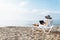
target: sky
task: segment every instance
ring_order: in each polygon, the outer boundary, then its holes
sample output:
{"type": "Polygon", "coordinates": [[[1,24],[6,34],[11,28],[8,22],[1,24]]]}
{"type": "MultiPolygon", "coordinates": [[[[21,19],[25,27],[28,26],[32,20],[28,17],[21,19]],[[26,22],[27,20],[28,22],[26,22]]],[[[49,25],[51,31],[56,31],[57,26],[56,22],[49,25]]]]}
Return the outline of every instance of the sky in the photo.
{"type": "Polygon", "coordinates": [[[50,15],[54,18],[53,19],[60,22],[60,0],[0,0],[0,26],[14,25],[16,25],[20,26],[20,24],[25,24],[30,22],[24,22],[27,21],[34,21],[42,19],[44,19],[44,16],[49,14],[50,15]]]}

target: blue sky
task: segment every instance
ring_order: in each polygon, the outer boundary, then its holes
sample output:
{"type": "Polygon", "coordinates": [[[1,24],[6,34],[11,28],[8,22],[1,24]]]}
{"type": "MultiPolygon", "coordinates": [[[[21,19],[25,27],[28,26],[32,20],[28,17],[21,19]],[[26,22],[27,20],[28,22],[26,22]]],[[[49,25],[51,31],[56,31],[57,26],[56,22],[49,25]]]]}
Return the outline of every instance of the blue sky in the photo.
{"type": "MultiPolygon", "coordinates": [[[[60,0],[0,0],[0,24],[1,26],[5,25],[3,26],[11,25],[15,25],[26,24],[23,22],[29,20],[30,21],[34,21],[42,19],[44,19],[44,16],[50,14],[53,18],[53,19],[57,21],[57,20],[60,20],[60,0]]],[[[59,22],[60,22],[60,21],[59,21],[59,22]]]]}

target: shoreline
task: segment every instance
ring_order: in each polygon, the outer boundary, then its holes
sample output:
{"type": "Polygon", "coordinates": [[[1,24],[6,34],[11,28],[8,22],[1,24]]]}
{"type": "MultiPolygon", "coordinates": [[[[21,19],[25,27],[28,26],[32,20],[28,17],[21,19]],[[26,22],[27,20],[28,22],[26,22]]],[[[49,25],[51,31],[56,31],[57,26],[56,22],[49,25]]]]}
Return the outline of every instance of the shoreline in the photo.
{"type": "MultiPolygon", "coordinates": [[[[0,26],[1,27],[34,27],[32,26],[0,26]]],[[[52,25],[55,27],[60,27],[60,25],[52,25]]]]}

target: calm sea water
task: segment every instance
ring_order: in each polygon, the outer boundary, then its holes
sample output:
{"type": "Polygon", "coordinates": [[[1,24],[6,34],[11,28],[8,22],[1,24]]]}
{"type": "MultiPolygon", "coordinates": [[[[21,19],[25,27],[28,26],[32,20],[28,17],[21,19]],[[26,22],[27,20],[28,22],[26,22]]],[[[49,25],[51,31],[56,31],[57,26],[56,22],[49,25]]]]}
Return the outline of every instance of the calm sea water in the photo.
{"type": "MultiPolygon", "coordinates": [[[[24,21],[22,24],[22,25],[27,26],[27,25],[30,26],[35,23],[39,23],[39,21],[24,21]]],[[[60,26],[60,21],[58,21],[54,20],[53,23],[53,25],[60,26]]]]}
{"type": "MultiPolygon", "coordinates": [[[[21,21],[23,20],[19,21],[21,20],[10,20],[6,21],[0,21],[0,26],[32,26],[32,24],[36,23],[40,23],[39,22],[38,20],[34,21],[36,20],[27,20],[21,21]]],[[[59,25],[60,27],[60,21],[58,20],[54,20],[53,23],[53,25],[59,25]]]]}

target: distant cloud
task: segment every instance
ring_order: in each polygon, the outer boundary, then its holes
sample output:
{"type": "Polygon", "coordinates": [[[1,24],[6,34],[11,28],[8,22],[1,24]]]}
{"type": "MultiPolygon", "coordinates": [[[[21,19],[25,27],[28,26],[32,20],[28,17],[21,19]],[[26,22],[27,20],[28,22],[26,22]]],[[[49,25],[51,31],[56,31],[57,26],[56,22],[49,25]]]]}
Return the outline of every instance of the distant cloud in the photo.
{"type": "Polygon", "coordinates": [[[60,15],[60,11],[59,10],[57,11],[51,11],[51,13],[59,13],[60,15]]]}
{"type": "Polygon", "coordinates": [[[28,2],[24,1],[20,2],[18,5],[19,7],[23,7],[27,6],[28,2]]]}
{"type": "Polygon", "coordinates": [[[34,20],[38,18],[38,19],[42,17],[43,16],[53,13],[60,13],[60,11],[52,11],[44,9],[27,9],[30,8],[27,6],[30,4],[29,1],[24,0],[20,0],[18,4],[17,2],[18,0],[13,1],[15,0],[0,0],[0,19],[2,20],[34,20]],[[24,8],[27,7],[28,7],[28,8],[24,8]],[[15,3],[14,4],[14,2],[15,2],[15,3]],[[42,16],[41,17],[41,15],[42,15],[42,16]],[[33,19],[33,18],[34,18],[35,19],[33,19]]]}

